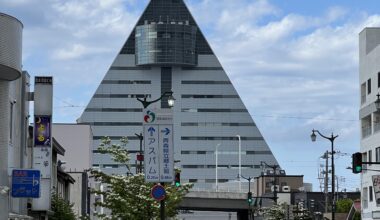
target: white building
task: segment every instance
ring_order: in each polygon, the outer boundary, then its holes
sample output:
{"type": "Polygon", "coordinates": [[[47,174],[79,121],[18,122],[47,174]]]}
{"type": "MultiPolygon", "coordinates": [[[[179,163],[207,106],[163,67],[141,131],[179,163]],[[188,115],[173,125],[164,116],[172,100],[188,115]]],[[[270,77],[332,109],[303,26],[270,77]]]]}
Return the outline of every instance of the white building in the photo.
{"type": "Polygon", "coordinates": [[[95,188],[93,180],[88,178],[88,171],[92,166],[92,131],[90,125],[80,124],[54,123],[52,127],[52,134],[55,139],[65,147],[66,151],[64,157],[59,155],[57,159],[61,161],[61,168],[71,176],[75,181],[70,188],[70,203],[74,203],[73,209],[74,213],[78,216],[90,215],[90,207],[94,201],[90,201],[91,196],[90,195],[89,187],[95,188]]]}
{"type": "MultiPolygon", "coordinates": [[[[380,162],[380,110],[375,107],[375,102],[379,93],[380,83],[380,28],[365,28],[359,35],[359,58],[361,98],[360,118],[361,120],[361,152],[363,156],[363,161],[376,162],[380,162]]],[[[379,175],[378,171],[364,170],[369,169],[380,170],[380,165],[366,165],[361,175],[362,177],[361,181],[362,187],[361,199],[362,203],[362,219],[380,219],[380,197],[379,188],[373,182],[373,178],[379,175]]]]}
{"type": "MultiPolygon", "coordinates": [[[[237,180],[239,155],[238,147],[241,140],[242,174],[248,177],[259,176],[262,170],[259,162],[264,160],[268,164],[278,164],[267,144],[219,61],[209,45],[183,0],[151,0],[122,48],[115,59],[82,115],[78,120],[79,123],[90,123],[93,127],[94,140],[93,151],[93,166],[98,167],[107,173],[127,173],[126,168],[120,164],[113,162],[109,156],[96,153],[102,137],[109,136],[112,140],[117,142],[121,137],[127,136],[129,140],[128,148],[132,154],[132,167],[134,167],[136,155],[139,150],[139,140],[135,133],[139,134],[142,130],[142,104],[135,99],[147,96],[149,101],[159,98],[165,92],[174,91],[173,95],[176,99],[174,107],[174,159],[181,161],[175,165],[182,168],[181,181],[194,183],[196,188],[211,188],[216,181],[216,160],[215,153],[218,146],[218,182],[222,183],[237,180]]],[[[168,108],[165,98],[159,102],[152,104],[149,108],[168,108]]]]}
{"type": "Polygon", "coordinates": [[[14,198],[10,196],[12,169],[27,168],[31,166],[31,150],[27,148],[28,108],[28,101],[25,95],[29,88],[29,75],[26,73],[22,73],[21,66],[22,42],[22,32],[23,26],[21,22],[15,18],[5,14],[0,13],[0,219],[28,219],[27,212],[27,199],[23,198],[14,198]]]}

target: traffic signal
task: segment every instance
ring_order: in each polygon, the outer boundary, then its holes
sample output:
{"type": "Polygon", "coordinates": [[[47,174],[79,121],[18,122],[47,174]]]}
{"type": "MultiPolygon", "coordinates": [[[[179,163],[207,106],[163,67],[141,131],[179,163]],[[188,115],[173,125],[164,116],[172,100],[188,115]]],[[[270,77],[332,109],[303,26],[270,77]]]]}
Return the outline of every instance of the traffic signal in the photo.
{"type": "Polygon", "coordinates": [[[181,185],[180,182],[180,172],[176,172],[175,175],[175,186],[178,187],[181,185]]]}
{"type": "Polygon", "coordinates": [[[359,152],[352,154],[352,172],[356,174],[357,173],[361,173],[362,171],[362,154],[359,152]]]}
{"type": "Polygon", "coordinates": [[[251,205],[253,201],[252,196],[252,192],[248,192],[247,199],[248,204],[251,205]]]}

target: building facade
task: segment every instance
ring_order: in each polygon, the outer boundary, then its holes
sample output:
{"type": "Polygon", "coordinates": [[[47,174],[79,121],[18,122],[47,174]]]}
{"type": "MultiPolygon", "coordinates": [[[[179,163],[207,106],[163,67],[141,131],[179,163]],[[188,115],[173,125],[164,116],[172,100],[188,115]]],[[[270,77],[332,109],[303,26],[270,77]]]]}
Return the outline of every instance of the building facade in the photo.
{"type": "MultiPolygon", "coordinates": [[[[268,164],[277,164],[276,160],[263,137],[228,77],[185,4],[182,0],[151,0],[122,48],[115,59],[80,118],[78,123],[90,123],[93,127],[93,166],[99,168],[108,173],[127,173],[126,168],[112,161],[110,157],[96,153],[102,137],[107,136],[116,142],[122,137],[128,137],[129,141],[128,147],[132,156],[132,168],[137,164],[135,155],[139,150],[139,139],[135,134],[142,132],[142,104],[135,99],[147,97],[149,101],[159,98],[164,92],[172,91],[176,101],[173,109],[174,131],[174,159],[178,161],[175,166],[182,168],[181,181],[194,183],[196,188],[212,188],[217,178],[220,183],[237,180],[239,155],[238,147],[241,143],[241,169],[244,176],[259,176],[261,171],[260,161],[264,161],[268,164]],[[216,179],[216,147],[218,154],[218,176],[216,179]]],[[[165,96],[161,101],[148,106],[157,109],[169,108],[165,96]]]]}
{"type": "MultiPolygon", "coordinates": [[[[91,212],[94,208],[91,201],[93,195],[90,194],[89,188],[96,188],[93,179],[89,179],[88,171],[92,166],[92,131],[90,125],[81,124],[59,123],[54,123],[52,129],[52,134],[55,139],[65,147],[66,150],[65,157],[58,155],[58,159],[62,163],[61,168],[71,176],[75,181],[70,188],[70,203],[74,204],[73,208],[74,212],[77,216],[90,216],[91,212]]],[[[90,219],[95,219],[92,215],[90,219]]]]}
{"type": "MultiPolygon", "coordinates": [[[[364,162],[380,162],[380,109],[376,108],[375,102],[377,99],[380,89],[380,28],[365,28],[359,35],[359,72],[361,98],[360,116],[361,124],[361,149],[362,157],[364,162]]],[[[379,189],[376,183],[375,179],[380,177],[378,171],[372,171],[375,170],[379,170],[380,166],[378,165],[364,165],[361,177],[361,185],[362,219],[380,219],[380,193],[378,193],[379,189]]]]}

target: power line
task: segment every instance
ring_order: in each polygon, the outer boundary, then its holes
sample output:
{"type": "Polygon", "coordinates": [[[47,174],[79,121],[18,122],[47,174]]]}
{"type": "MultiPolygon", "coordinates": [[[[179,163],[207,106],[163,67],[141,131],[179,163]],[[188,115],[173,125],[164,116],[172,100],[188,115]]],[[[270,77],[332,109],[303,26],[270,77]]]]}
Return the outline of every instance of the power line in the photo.
{"type": "Polygon", "coordinates": [[[87,106],[85,106],[75,105],[63,99],[56,96],[54,96],[54,98],[68,105],[63,106],[59,106],[53,108],[69,108],[67,107],[82,108],[87,106]]]}

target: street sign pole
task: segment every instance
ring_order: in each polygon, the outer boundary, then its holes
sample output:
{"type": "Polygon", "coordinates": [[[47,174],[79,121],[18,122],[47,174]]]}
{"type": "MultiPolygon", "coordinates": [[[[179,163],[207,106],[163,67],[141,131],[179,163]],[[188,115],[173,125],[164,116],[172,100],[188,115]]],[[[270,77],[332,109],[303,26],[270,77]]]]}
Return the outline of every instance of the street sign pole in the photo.
{"type": "MultiPolygon", "coordinates": [[[[165,199],[164,199],[160,201],[160,218],[161,220],[165,220],[165,199]]],[[[164,188],[165,183],[162,182],[161,184],[164,188]]]]}

